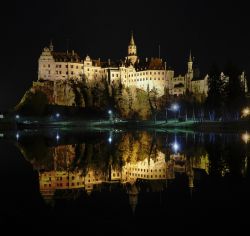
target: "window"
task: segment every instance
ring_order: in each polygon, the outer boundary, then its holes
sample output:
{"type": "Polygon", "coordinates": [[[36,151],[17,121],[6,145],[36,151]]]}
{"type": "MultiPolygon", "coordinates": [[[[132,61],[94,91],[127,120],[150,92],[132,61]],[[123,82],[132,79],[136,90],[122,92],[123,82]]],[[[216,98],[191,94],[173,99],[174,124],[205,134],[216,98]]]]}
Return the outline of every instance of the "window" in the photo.
{"type": "Polygon", "coordinates": [[[75,74],[73,73],[75,72],[71,71],[71,75],[75,74]]]}
{"type": "Polygon", "coordinates": [[[76,66],[76,69],[78,69],[78,66],[76,66]]]}
{"type": "Polygon", "coordinates": [[[68,65],[65,65],[65,68],[68,68],[68,65]]]}
{"type": "Polygon", "coordinates": [[[50,68],[50,64],[48,64],[49,69],[50,68]]]}

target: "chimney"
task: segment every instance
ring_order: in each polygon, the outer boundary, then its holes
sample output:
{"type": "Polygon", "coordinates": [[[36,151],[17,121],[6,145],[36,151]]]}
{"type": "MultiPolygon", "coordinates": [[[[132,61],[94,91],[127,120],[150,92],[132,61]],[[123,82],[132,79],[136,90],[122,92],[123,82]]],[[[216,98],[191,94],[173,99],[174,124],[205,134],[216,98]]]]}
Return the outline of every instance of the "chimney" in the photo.
{"type": "Polygon", "coordinates": [[[164,65],[165,71],[166,69],[166,62],[165,60],[164,65]]]}
{"type": "Polygon", "coordinates": [[[108,59],[108,65],[110,65],[110,59],[108,59]]]}

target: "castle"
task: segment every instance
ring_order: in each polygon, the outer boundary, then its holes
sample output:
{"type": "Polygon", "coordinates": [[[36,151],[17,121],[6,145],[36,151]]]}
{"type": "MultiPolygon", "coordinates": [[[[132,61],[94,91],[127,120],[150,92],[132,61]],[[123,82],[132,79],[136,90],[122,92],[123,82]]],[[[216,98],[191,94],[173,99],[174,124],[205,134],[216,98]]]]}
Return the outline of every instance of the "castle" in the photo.
{"type": "MultiPolygon", "coordinates": [[[[167,89],[169,94],[178,96],[184,94],[188,91],[195,94],[202,94],[206,96],[208,92],[208,75],[201,76],[198,68],[193,66],[193,59],[190,53],[187,63],[187,72],[183,75],[175,76],[174,71],[167,68],[167,63],[160,58],[142,59],[139,58],[137,52],[137,47],[132,33],[129,45],[128,46],[128,54],[124,60],[114,61],[109,60],[105,62],[100,60],[100,58],[96,60],[92,59],[87,55],[83,60],[75,51],[57,52],[55,51],[51,42],[49,47],[45,47],[39,59],[38,66],[38,81],[47,80],[53,81],[64,80],[80,80],[85,79],[88,81],[95,81],[97,82],[103,78],[107,79],[108,83],[111,84],[116,81],[121,82],[124,86],[129,87],[133,86],[145,91],[156,90],[158,96],[163,95],[167,89]]],[[[246,93],[248,92],[246,77],[244,72],[240,75],[240,79],[246,93]]],[[[221,79],[228,83],[228,77],[221,73],[221,79]]]]}
{"type": "Polygon", "coordinates": [[[81,80],[84,78],[88,81],[97,81],[104,78],[111,84],[117,80],[127,87],[133,86],[145,91],[156,90],[158,97],[164,94],[165,90],[168,90],[169,94],[178,96],[184,94],[188,91],[198,94],[207,94],[208,90],[208,76],[201,77],[199,73],[198,69],[193,69],[193,60],[190,51],[190,55],[187,64],[187,73],[183,76],[180,75],[175,77],[173,70],[167,68],[167,63],[160,58],[142,59],[139,58],[137,52],[137,47],[132,33],[129,45],[128,46],[128,54],[124,60],[114,61],[109,60],[105,62],[99,59],[95,60],[87,56],[83,60],[75,51],[59,52],[55,52],[51,42],[49,47],[45,47],[39,59],[38,66],[38,81],[48,80],[53,81],[74,79],[72,80],[81,80]]]}

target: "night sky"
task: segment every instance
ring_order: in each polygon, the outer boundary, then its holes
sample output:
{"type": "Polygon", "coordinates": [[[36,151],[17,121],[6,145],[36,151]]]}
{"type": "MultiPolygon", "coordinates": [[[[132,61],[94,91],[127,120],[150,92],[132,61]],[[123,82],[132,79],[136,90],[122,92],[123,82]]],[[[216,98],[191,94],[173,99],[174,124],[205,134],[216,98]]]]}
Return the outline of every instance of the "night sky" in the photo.
{"type": "Polygon", "coordinates": [[[42,50],[52,38],[55,50],[66,50],[68,45],[69,51],[73,49],[83,56],[89,55],[93,58],[100,58],[104,60],[109,58],[114,59],[125,58],[131,30],[133,30],[139,57],[156,57],[158,53],[158,45],[161,44],[161,57],[167,61],[168,66],[175,70],[177,74],[185,72],[187,59],[190,49],[203,74],[207,73],[210,66],[215,60],[222,70],[227,61],[231,60],[249,74],[250,70],[250,14],[247,1],[216,1],[212,0],[198,1],[173,0],[169,1],[125,1],[88,1],[84,0],[78,1],[11,1],[8,7],[1,7],[1,32],[2,48],[1,63],[0,110],[5,110],[15,106],[26,90],[32,85],[32,81],[37,80],[37,62],[42,50]]]}

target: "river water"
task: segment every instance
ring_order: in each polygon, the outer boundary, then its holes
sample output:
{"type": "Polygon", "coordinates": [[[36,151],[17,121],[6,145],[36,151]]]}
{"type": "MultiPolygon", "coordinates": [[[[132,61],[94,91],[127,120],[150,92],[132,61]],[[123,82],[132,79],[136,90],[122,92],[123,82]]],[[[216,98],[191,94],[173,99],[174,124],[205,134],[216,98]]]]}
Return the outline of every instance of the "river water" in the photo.
{"type": "Polygon", "coordinates": [[[249,218],[250,194],[249,173],[250,143],[246,133],[197,133],[190,131],[167,130],[117,130],[45,129],[43,130],[26,130],[9,132],[1,134],[0,143],[1,157],[0,161],[1,175],[1,223],[8,225],[20,224],[22,228],[33,229],[46,232],[49,228],[64,230],[98,233],[130,234],[134,233],[141,234],[145,232],[184,232],[188,233],[199,232],[240,232],[247,229],[249,218]]]}

